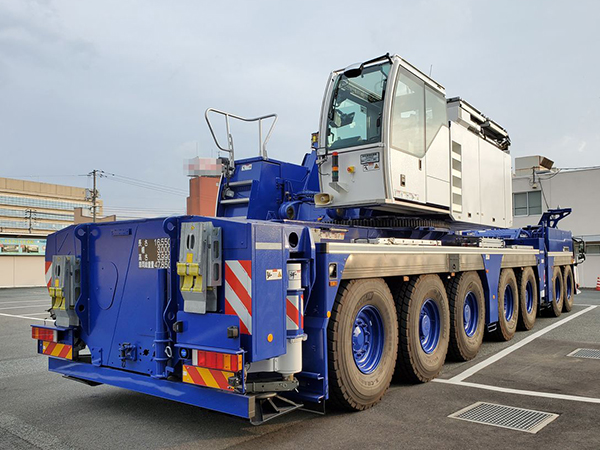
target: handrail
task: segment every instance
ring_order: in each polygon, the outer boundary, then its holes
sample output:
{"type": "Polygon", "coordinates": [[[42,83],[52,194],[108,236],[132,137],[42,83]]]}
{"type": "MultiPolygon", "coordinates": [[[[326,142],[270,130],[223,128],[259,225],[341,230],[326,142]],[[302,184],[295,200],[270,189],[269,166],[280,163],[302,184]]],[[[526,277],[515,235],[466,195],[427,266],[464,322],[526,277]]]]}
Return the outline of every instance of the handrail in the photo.
{"type": "Polygon", "coordinates": [[[277,114],[271,114],[253,118],[246,118],[223,111],[212,108],[208,108],[205,112],[205,118],[214,141],[216,145],[220,150],[228,152],[230,155],[230,160],[232,167],[234,162],[234,151],[233,138],[230,129],[230,118],[236,119],[246,122],[254,122],[258,121],[259,131],[259,155],[267,159],[267,156],[266,146],[271,136],[278,117],[277,114]],[[210,121],[209,113],[221,114],[225,117],[227,138],[228,142],[228,147],[224,148],[219,142],[210,121]],[[264,141],[263,140],[262,120],[273,118],[273,122],[270,127],[264,141]]]}

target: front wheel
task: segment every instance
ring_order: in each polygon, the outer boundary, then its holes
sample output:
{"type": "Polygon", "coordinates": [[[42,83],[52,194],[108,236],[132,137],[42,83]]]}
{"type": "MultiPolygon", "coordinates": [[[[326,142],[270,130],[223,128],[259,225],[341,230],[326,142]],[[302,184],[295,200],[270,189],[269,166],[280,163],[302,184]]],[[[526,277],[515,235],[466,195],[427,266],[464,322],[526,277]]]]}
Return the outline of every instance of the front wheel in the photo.
{"type": "Polygon", "coordinates": [[[564,299],[564,287],[562,274],[559,266],[555,266],[553,269],[552,280],[552,295],[550,312],[552,316],[557,317],[561,315],[563,309],[564,299]]]}
{"type": "Polygon", "coordinates": [[[481,280],[477,272],[466,272],[448,282],[448,295],[450,314],[450,337],[448,354],[453,360],[466,361],[473,359],[477,354],[482,343],[485,329],[485,307],[484,292],[481,280]]]}
{"type": "Polygon", "coordinates": [[[564,298],[563,311],[567,312],[571,311],[573,305],[575,290],[575,285],[573,271],[571,266],[565,266],[563,272],[564,298]]]}
{"type": "Polygon", "coordinates": [[[398,341],[398,327],[396,317],[396,309],[392,295],[385,281],[378,279],[353,280],[340,287],[328,326],[328,352],[329,398],[335,405],[348,410],[363,410],[371,407],[381,400],[390,384],[396,361],[398,341]]]}
{"type": "Polygon", "coordinates": [[[444,285],[438,275],[422,275],[403,284],[399,291],[395,292],[396,306],[398,314],[399,332],[400,341],[396,371],[398,377],[417,382],[425,382],[437,377],[444,363],[448,349],[450,324],[450,318],[448,301],[444,285]]]}
{"type": "Polygon", "coordinates": [[[518,277],[519,301],[519,315],[518,328],[521,330],[531,330],[535,324],[538,308],[538,291],[536,279],[533,269],[530,267],[525,267],[520,273],[518,277]]]}
{"type": "Polygon", "coordinates": [[[512,339],[516,331],[517,327],[519,303],[519,299],[517,281],[513,269],[503,269],[500,274],[497,298],[498,300],[498,312],[499,320],[495,335],[499,340],[508,341],[512,339]]]}

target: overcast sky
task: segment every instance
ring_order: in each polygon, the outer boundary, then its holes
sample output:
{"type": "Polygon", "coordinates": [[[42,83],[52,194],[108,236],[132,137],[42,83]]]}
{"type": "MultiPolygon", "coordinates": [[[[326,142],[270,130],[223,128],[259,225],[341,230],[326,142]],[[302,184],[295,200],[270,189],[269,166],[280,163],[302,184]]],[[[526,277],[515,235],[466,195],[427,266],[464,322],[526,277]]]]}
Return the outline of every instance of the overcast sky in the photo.
{"type": "MultiPolygon", "coordinates": [[[[204,109],[214,107],[249,117],[274,112],[280,117],[268,150],[271,157],[299,162],[310,145],[310,134],[317,130],[323,91],[330,71],[389,52],[399,54],[445,86],[448,97],[460,96],[510,131],[512,156],[542,154],[555,161],[558,167],[600,166],[600,2],[594,1],[365,1],[124,1],[32,1],[0,0],[0,176],[31,179],[80,186],[91,186],[85,174],[95,169],[187,190],[187,181],[182,169],[184,158],[215,155],[215,148],[203,118],[204,109]]],[[[98,185],[106,206],[184,212],[186,195],[165,194],[101,179],[98,185]]],[[[256,155],[256,140],[243,128],[236,139],[238,157],[256,155]]]]}

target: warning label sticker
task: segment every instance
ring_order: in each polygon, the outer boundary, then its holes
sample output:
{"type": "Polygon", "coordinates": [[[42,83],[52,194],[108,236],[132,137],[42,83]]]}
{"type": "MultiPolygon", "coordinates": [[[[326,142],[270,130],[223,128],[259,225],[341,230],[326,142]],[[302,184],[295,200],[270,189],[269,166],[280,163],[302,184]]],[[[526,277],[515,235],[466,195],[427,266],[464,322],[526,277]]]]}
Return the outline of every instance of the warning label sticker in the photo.
{"type": "Polygon", "coordinates": [[[158,238],[154,239],[138,239],[138,267],[142,269],[170,269],[170,238],[158,238]]]}
{"type": "Polygon", "coordinates": [[[278,280],[282,279],[282,269],[267,269],[266,272],[266,280],[269,281],[278,280]]]}
{"type": "Polygon", "coordinates": [[[380,163],[376,162],[378,163],[373,163],[363,164],[363,172],[369,171],[380,170],[380,163]]]}

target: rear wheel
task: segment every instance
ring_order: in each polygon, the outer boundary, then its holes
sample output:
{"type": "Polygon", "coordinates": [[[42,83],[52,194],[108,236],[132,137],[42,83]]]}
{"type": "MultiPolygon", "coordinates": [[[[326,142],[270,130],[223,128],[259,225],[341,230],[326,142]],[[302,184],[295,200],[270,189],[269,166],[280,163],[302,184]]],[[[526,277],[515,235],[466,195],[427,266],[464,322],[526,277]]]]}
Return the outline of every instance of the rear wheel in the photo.
{"type": "Polygon", "coordinates": [[[483,341],[485,322],[485,307],[483,287],[479,275],[475,272],[466,272],[451,280],[447,286],[450,316],[450,337],[448,355],[453,359],[459,361],[467,361],[472,359],[476,356],[483,341]]]}
{"type": "Polygon", "coordinates": [[[561,315],[564,303],[564,287],[562,274],[559,266],[554,266],[553,270],[552,279],[552,294],[551,307],[550,309],[551,313],[554,317],[558,317],[561,315]]]}
{"type": "Polygon", "coordinates": [[[395,304],[391,292],[383,279],[351,280],[340,288],[332,312],[328,327],[328,349],[329,399],[338,406],[350,410],[364,410],[379,402],[389,387],[396,363],[398,340],[398,329],[395,304]]]}
{"type": "Polygon", "coordinates": [[[530,267],[525,267],[520,273],[517,280],[519,292],[519,312],[518,329],[523,330],[528,330],[532,329],[535,323],[538,309],[538,292],[536,278],[533,269],[530,267]]]}
{"type": "Polygon", "coordinates": [[[575,285],[573,271],[570,265],[563,268],[563,272],[564,298],[563,311],[567,312],[571,311],[573,305],[575,289],[575,285]]]}
{"type": "Polygon", "coordinates": [[[494,335],[501,340],[507,341],[513,338],[517,328],[518,312],[519,307],[518,298],[518,288],[516,278],[513,269],[503,269],[500,275],[498,291],[498,314],[499,318],[498,325],[494,335]]]}
{"type": "Polygon", "coordinates": [[[437,377],[444,363],[448,349],[450,322],[450,316],[446,291],[440,278],[436,275],[422,275],[403,284],[395,296],[399,327],[399,348],[396,366],[396,376],[412,381],[425,382],[437,377]]]}

